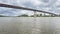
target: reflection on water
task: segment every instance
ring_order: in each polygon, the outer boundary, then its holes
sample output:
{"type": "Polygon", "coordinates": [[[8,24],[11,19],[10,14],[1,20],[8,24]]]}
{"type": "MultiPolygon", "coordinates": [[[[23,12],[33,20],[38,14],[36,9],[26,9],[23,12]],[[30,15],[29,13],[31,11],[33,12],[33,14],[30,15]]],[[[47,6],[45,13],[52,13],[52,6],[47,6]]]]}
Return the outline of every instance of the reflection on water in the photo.
{"type": "Polygon", "coordinates": [[[60,17],[39,17],[35,18],[31,17],[0,17],[0,34],[60,34],[60,17]],[[33,20],[36,19],[35,21],[33,20]]]}

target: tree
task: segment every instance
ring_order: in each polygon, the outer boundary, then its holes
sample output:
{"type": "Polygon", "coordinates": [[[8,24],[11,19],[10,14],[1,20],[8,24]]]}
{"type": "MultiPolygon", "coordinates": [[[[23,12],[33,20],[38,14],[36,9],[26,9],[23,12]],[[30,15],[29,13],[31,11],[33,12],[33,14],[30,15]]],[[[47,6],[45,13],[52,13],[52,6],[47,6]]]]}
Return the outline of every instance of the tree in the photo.
{"type": "Polygon", "coordinates": [[[55,15],[53,14],[51,14],[51,17],[55,17],[55,15]]]}
{"type": "Polygon", "coordinates": [[[2,15],[0,15],[0,17],[5,17],[2,15]]]}
{"type": "Polygon", "coordinates": [[[27,14],[23,14],[19,16],[17,17],[28,17],[28,15],[27,14]]]}
{"type": "Polygon", "coordinates": [[[59,16],[60,18],[60,13],[59,16]]]}
{"type": "Polygon", "coordinates": [[[42,14],[39,15],[42,16],[42,14]]]}

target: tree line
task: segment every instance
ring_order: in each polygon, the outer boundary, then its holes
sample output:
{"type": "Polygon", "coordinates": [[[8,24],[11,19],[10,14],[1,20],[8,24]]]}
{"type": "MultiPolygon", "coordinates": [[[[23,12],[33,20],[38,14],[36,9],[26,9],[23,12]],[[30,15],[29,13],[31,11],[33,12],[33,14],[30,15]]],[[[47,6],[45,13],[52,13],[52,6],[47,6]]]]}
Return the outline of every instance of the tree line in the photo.
{"type": "MultiPolygon", "coordinates": [[[[43,14],[37,14],[35,15],[36,17],[60,17],[60,14],[57,16],[57,15],[53,15],[53,14],[46,15],[46,14],[43,15],[43,14]]],[[[30,16],[26,14],[19,15],[15,17],[34,17],[34,15],[31,15],[30,16]]],[[[0,17],[9,17],[10,16],[0,15],[0,17]]],[[[11,17],[11,16],[10,17],[11,17]]]]}
{"type": "MultiPolygon", "coordinates": [[[[36,14],[35,16],[38,17],[60,17],[60,15],[56,16],[58,15],[55,15],[51,14],[47,15],[43,14],[45,15],[41,14],[36,14]]],[[[26,14],[22,14],[22,15],[17,16],[20,17],[35,17],[33,16],[35,15],[30,15],[30,16],[26,14]]]]}

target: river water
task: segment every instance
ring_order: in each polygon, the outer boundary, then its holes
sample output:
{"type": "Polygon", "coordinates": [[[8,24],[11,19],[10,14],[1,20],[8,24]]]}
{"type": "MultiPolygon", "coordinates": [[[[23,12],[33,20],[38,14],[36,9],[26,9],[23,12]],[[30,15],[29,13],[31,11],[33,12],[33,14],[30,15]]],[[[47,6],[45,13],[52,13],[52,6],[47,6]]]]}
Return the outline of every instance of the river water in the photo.
{"type": "Polygon", "coordinates": [[[31,17],[0,17],[0,34],[60,34],[60,17],[35,17],[37,18],[31,17]]]}

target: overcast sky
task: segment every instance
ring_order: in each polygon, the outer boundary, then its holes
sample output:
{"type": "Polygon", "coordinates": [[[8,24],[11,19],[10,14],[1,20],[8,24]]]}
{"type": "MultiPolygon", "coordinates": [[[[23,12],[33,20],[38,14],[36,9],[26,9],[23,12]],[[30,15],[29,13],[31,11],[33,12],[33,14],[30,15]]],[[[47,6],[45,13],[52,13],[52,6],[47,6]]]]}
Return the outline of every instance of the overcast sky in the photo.
{"type": "MultiPolygon", "coordinates": [[[[13,5],[25,7],[36,9],[46,11],[54,13],[60,13],[60,0],[0,0],[0,3],[3,3],[13,5]]],[[[8,8],[0,7],[0,14],[2,14],[12,16],[24,14],[30,14],[28,15],[33,14],[33,12],[25,10],[16,9],[8,8]]]]}

